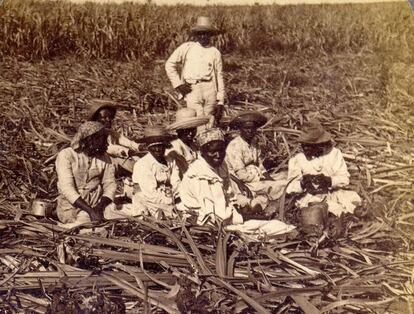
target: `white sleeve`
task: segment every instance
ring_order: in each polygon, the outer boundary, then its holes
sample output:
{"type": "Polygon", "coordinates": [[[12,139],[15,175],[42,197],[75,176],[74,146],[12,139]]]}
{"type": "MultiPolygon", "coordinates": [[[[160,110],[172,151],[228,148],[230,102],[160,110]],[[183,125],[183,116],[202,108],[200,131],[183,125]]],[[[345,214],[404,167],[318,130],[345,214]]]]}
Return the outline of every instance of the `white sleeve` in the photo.
{"type": "Polygon", "coordinates": [[[288,177],[287,181],[291,183],[287,186],[286,192],[289,194],[290,193],[299,193],[303,192],[302,188],[300,184],[301,181],[303,176],[301,167],[300,166],[297,156],[295,156],[289,160],[288,167],[288,177]]]}
{"type": "Polygon", "coordinates": [[[349,185],[349,179],[350,175],[348,171],[346,163],[340,150],[335,148],[332,150],[334,151],[332,163],[333,164],[332,168],[334,172],[332,176],[331,175],[332,183],[332,187],[343,187],[349,185]]]}
{"type": "Polygon", "coordinates": [[[185,61],[185,56],[188,50],[191,43],[188,42],[181,45],[174,51],[168,59],[165,64],[165,67],[166,73],[173,87],[174,88],[179,87],[178,86],[183,84],[183,81],[179,72],[178,73],[179,66],[183,66],[183,62],[185,61]]]}

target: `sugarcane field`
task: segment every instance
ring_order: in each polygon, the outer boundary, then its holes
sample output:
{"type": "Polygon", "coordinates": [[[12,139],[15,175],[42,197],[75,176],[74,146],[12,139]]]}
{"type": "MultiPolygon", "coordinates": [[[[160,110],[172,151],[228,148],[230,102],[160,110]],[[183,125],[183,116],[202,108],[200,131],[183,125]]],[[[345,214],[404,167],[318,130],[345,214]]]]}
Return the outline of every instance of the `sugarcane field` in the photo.
{"type": "Polygon", "coordinates": [[[156,1],[136,2],[25,0],[0,0],[0,313],[375,313],[386,314],[414,313],[414,103],[414,4],[409,1],[282,5],[276,4],[220,5],[198,0],[191,4],[159,5],[156,1]]]}

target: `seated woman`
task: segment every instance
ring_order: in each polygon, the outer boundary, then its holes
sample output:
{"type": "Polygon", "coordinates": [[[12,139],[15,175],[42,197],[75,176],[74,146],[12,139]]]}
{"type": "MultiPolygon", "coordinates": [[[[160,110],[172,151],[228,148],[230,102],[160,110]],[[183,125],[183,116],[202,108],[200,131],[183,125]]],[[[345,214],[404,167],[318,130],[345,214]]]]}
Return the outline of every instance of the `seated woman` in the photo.
{"type": "Polygon", "coordinates": [[[125,170],[130,174],[132,173],[134,164],[138,160],[137,155],[139,148],[139,144],[129,139],[122,134],[112,129],[112,124],[116,114],[117,108],[111,101],[96,99],[91,101],[91,104],[89,110],[88,121],[97,121],[103,124],[106,128],[108,132],[108,144],[107,152],[116,168],[118,174],[121,168],[125,170]]]}
{"type": "Polygon", "coordinates": [[[107,133],[102,123],[89,121],[82,124],[79,128],[71,143],[71,146],[60,151],[56,160],[56,168],[58,180],[58,187],[59,195],[57,203],[57,216],[64,226],[70,228],[91,221],[101,221],[106,213],[112,209],[116,190],[116,184],[114,174],[115,170],[108,157],[105,153],[108,145],[107,140],[107,133]]]}
{"type": "Polygon", "coordinates": [[[196,143],[194,142],[194,138],[197,132],[197,127],[205,124],[209,122],[209,118],[204,116],[197,116],[195,110],[190,108],[182,108],[176,112],[176,121],[167,128],[170,130],[176,131],[178,138],[171,142],[172,148],[167,150],[166,154],[169,160],[173,161],[178,168],[179,176],[181,180],[184,173],[187,171],[188,167],[197,157],[196,143]]]}
{"type": "Polygon", "coordinates": [[[255,135],[257,134],[257,130],[267,122],[267,118],[259,112],[246,112],[233,119],[230,123],[230,128],[238,128],[240,131],[240,135],[231,140],[226,149],[226,161],[230,171],[233,174],[240,180],[256,195],[265,195],[271,200],[276,200],[282,195],[286,182],[286,174],[278,174],[273,177],[266,171],[260,158],[260,150],[255,139],[255,135]]]}
{"type": "Polygon", "coordinates": [[[135,163],[133,171],[132,180],[134,184],[133,207],[133,211],[132,215],[136,215],[144,213],[148,213],[154,216],[160,209],[166,216],[171,216],[174,200],[174,189],[176,185],[178,173],[174,178],[171,163],[167,162],[165,155],[166,149],[173,137],[163,127],[157,126],[149,127],[144,131],[144,136],[140,141],[147,145],[148,153],[135,163]]]}
{"type": "Polygon", "coordinates": [[[181,203],[176,207],[180,210],[186,212],[195,212],[197,215],[197,223],[202,224],[209,222],[222,221],[224,225],[228,225],[228,229],[242,231],[245,233],[251,233],[264,232],[268,234],[277,234],[291,231],[295,227],[287,225],[282,222],[275,220],[271,221],[261,220],[250,220],[244,223],[244,217],[252,213],[256,213],[261,211],[261,207],[255,198],[251,199],[237,192],[237,187],[230,179],[230,175],[225,162],[226,148],[224,136],[221,130],[217,129],[208,129],[199,134],[197,138],[200,148],[200,156],[190,165],[188,170],[185,174],[179,188],[181,203]]]}
{"type": "Polygon", "coordinates": [[[303,196],[296,202],[299,208],[307,207],[310,202],[327,202],[329,211],[338,216],[343,212],[349,212],[353,213],[355,207],[362,202],[357,192],[342,189],[349,184],[349,173],[344,159],[340,150],[334,147],[331,134],[326,131],[318,121],[311,121],[304,126],[301,134],[298,140],[301,144],[302,152],[298,154],[289,160],[288,171],[288,180],[290,183],[287,188],[287,193],[303,193],[303,196]]]}

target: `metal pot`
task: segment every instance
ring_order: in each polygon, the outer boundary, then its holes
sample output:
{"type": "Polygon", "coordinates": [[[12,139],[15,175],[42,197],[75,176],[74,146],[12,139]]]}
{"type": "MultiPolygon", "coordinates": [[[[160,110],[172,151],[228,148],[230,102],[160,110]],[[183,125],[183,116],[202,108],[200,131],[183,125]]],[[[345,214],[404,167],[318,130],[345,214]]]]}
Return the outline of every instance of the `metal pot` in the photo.
{"type": "Polygon", "coordinates": [[[319,227],[324,228],[326,224],[328,215],[328,207],[327,203],[323,202],[310,202],[307,207],[301,209],[301,215],[300,220],[303,230],[311,229],[315,229],[312,227],[319,227]]]}
{"type": "Polygon", "coordinates": [[[36,198],[36,199],[33,200],[31,204],[31,214],[35,216],[42,217],[44,217],[53,210],[54,204],[53,202],[49,201],[50,200],[36,198]]]}

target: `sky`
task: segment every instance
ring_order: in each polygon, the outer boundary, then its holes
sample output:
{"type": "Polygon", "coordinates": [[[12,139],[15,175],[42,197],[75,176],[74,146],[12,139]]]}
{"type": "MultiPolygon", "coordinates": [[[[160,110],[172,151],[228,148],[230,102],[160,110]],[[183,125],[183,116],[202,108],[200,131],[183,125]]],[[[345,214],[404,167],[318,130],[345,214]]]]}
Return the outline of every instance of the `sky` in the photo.
{"type": "MultiPolygon", "coordinates": [[[[214,4],[237,5],[252,5],[256,3],[261,4],[278,4],[282,5],[291,4],[297,4],[304,3],[308,4],[329,3],[333,4],[350,3],[365,3],[380,2],[403,1],[408,1],[406,0],[151,0],[152,3],[163,5],[173,5],[178,3],[183,4],[203,5],[214,4]]],[[[87,1],[98,2],[115,2],[120,3],[125,1],[142,3],[146,0],[70,0],[76,2],[83,2],[87,1]]]]}

